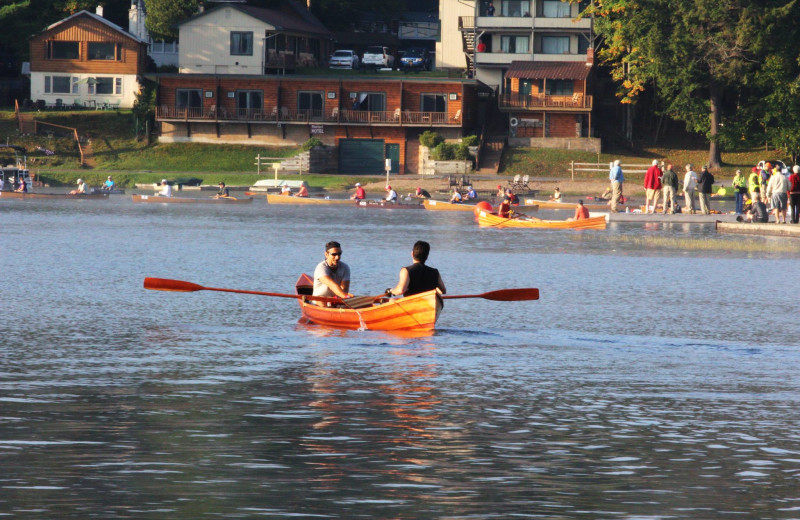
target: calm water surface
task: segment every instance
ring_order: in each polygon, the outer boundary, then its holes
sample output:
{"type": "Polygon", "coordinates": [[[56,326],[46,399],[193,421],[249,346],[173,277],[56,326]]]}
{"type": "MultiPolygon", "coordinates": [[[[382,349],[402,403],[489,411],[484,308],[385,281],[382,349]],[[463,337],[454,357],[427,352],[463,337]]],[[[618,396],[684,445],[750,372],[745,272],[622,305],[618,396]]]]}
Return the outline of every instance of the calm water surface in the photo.
{"type": "Polygon", "coordinates": [[[0,330],[0,518],[395,518],[618,518],[623,519],[800,518],[800,306],[797,301],[798,250],[741,252],[743,239],[763,247],[783,239],[719,236],[709,226],[613,225],[603,232],[480,230],[468,214],[340,208],[270,207],[258,200],[248,207],[185,207],[133,205],[127,197],[105,201],[0,201],[3,317],[0,330]],[[299,324],[294,300],[209,292],[169,293],[142,290],[144,276],[174,278],[212,286],[291,293],[298,274],[312,271],[329,239],[341,240],[358,294],[377,294],[394,284],[415,240],[426,239],[434,246],[428,263],[440,269],[451,294],[470,294],[511,287],[540,287],[540,302],[500,303],[471,299],[448,301],[435,335],[415,339],[371,331],[337,331],[299,324]],[[672,238],[689,249],[668,246],[672,238]]]}

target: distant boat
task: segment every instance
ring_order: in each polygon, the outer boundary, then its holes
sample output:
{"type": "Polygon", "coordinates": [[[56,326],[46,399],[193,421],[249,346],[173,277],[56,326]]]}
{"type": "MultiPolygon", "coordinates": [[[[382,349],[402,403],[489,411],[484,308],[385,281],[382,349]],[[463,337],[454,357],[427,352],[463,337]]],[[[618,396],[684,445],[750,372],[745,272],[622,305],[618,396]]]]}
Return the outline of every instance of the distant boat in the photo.
{"type": "Polygon", "coordinates": [[[350,199],[330,199],[314,197],[301,197],[276,194],[268,194],[252,192],[244,192],[248,195],[266,195],[266,199],[269,204],[298,205],[355,205],[355,201],[350,199]]]}
{"type": "Polygon", "coordinates": [[[24,192],[0,191],[0,198],[33,199],[76,199],[99,200],[103,200],[108,198],[108,193],[73,194],[65,193],[54,193],[24,192]]]}
{"type": "Polygon", "coordinates": [[[507,218],[499,216],[497,214],[480,211],[477,216],[478,223],[480,227],[510,228],[528,228],[551,229],[606,229],[607,224],[607,220],[606,216],[601,216],[578,220],[566,220],[562,221],[516,218],[507,218]]]}
{"type": "Polygon", "coordinates": [[[137,195],[132,195],[132,199],[134,203],[189,203],[212,204],[245,204],[252,203],[252,198],[239,199],[234,197],[212,198],[213,197],[204,198],[170,197],[161,196],[137,195]]]}

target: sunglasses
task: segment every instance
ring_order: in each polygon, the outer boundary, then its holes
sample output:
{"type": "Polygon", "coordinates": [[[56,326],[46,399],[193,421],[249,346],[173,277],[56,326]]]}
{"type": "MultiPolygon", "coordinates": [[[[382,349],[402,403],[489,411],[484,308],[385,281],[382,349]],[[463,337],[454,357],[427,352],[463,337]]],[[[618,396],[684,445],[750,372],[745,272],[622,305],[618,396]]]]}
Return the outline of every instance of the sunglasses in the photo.
{"type": "Polygon", "coordinates": [[[339,256],[339,258],[342,254],[341,250],[340,252],[337,252],[327,253],[331,256],[339,256]]]}

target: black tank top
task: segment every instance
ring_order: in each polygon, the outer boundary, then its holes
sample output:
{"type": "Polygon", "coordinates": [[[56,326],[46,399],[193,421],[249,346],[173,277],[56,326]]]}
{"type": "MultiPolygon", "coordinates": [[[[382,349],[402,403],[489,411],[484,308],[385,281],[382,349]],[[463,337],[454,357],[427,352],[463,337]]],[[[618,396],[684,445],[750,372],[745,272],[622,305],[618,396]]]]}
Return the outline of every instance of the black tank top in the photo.
{"type": "Polygon", "coordinates": [[[429,267],[421,263],[416,263],[406,267],[409,275],[409,284],[404,296],[408,296],[435,289],[438,285],[439,273],[437,269],[429,267]]]}

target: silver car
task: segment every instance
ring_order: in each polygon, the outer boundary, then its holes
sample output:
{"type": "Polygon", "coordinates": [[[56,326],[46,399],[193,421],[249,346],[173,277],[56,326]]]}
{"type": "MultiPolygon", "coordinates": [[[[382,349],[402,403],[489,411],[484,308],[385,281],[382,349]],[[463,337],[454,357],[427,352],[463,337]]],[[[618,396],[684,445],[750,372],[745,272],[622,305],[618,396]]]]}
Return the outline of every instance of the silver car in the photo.
{"type": "Polygon", "coordinates": [[[329,63],[329,68],[336,69],[355,69],[359,67],[359,59],[357,54],[351,50],[336,50],[330,58],[329,63]]]}

